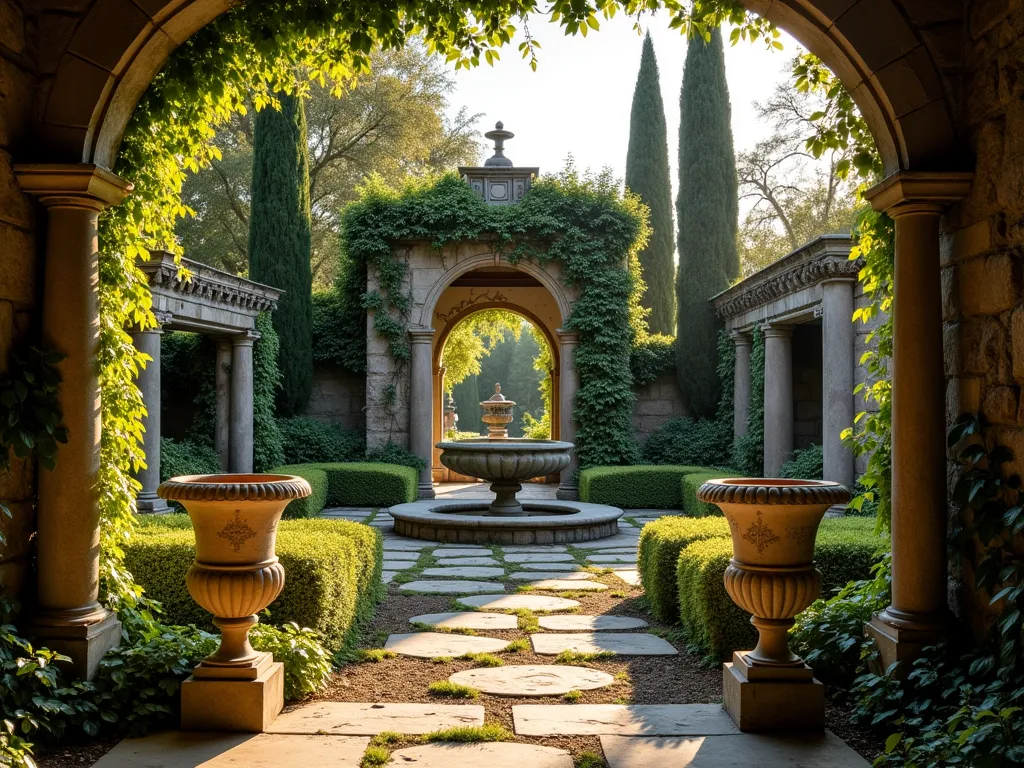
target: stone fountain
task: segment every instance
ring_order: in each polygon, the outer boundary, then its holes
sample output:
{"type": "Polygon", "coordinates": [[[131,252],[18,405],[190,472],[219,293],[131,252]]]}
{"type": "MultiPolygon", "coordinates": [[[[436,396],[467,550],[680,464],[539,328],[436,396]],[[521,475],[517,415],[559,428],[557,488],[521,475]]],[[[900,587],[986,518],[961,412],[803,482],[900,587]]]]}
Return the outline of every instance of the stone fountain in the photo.
{"type": "Polygon", "coordinates": [[[562,543],[594,540],[616,534],[623,510],[605,505],[551,500],[522,502],[517,497],[523,481],[560,472],[570,465],[573,444],[554,440],[508,437],[507,427],[513,420],[515,402],[504,397],[498,384],[491,398],[480,403],[483,410],[482,420],[488,425],[488,437],[439,442],[436,447],[441,450],[440,462],[446,467],[462,475],[480,478],[489,483],[494,500],[437,501],[425,500],[391,507],[396,533],[410,537],[441,541],[504,544],[562,543]]]}

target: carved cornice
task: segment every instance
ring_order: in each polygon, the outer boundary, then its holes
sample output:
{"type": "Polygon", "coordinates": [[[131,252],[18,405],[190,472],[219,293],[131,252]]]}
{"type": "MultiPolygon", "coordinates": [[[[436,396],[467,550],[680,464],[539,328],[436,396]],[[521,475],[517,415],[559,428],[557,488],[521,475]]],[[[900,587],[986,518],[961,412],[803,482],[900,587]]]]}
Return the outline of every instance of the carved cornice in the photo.
{"type": "Polygon", "coordinates": [[[863,260],[849,260],[849,252],[853,243],[847,235],[826,235],[816,239],[712,298],[717,315],[724,320],[732,318],[806,288],[814,286],[831,279],[855,279],[863,265],[863,260]]]}
{"type": "Polygon", "coordinates": [[[223,307],[251,314],[277,309],[277,300],[284,291],[233,275],[183,258],[180,263],[191,272],[191,280],[182,280],[179,276],[179,267],[171,253],[153,251],[150,260],[139,264],[140,269],[147,275],[150,288],[154,293],[183,296],[216,307],[223,307]]]}

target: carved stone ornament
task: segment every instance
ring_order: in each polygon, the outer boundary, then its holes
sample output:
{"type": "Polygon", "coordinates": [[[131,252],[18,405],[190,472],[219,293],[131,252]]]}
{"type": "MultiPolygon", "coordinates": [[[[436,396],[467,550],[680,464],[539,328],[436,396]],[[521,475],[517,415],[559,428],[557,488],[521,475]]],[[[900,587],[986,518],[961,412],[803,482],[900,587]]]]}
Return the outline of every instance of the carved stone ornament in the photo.
{"type": "Polygon", "coordinates": [[[150,260],[140,263],[139,267],[147,276],[151,290],[180,295],[201,300],[215,306],[246,310],[253,313],[276,310],[281,291],[187,259],[181,259],[180,265],[186,267],[191,275],[190,279],[181,279],[179,266],[171,253],[153,251],[150,260]]]}

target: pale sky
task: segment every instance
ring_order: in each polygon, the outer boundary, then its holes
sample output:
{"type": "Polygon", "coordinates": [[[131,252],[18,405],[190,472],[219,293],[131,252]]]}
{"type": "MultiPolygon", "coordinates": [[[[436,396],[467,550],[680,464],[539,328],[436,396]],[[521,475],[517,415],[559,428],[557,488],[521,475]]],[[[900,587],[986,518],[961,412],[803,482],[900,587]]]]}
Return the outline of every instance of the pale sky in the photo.
{"type": "MultiPolygon", "coordinates": [[[[620,14],[610,21],[601,20],[601,29],[587,36],[565,36],[559,26],[537,19],[530,25],[532,35],[542,44],[536,73],[516,50],[521,37],[501,50],[501,59],[492,68],[485,63],[469,71],[461,70],[455,74],[456,90],[450,98],[452,112],[465,105],[471,113],[484,113],[478,125],[483,133],[500,120],[517,135],[507,143],[505,155],[521,166],[540,166],[541,173],[559,171],[567,154],[572,153],[578,167],[597,170],[609,165],[620,179],[624,177],[632,98],[640,61],[642,38],[633,28],[633,19],[620,14]]],[[[748,149],[769,133],[758,121],[752,102],[768,98],[777,82],[789,79],[789,63],[799,50],[796,41],[783,32],[784,51],[768,51],[762,42],[730,45],[726,36],[726,58],[736,152],[748,149]]],[[[679,98],[687,40],[677,30],[669,30],[665,16],[646,16],[642,22],[651,32],[657,58],[668,129],[669,156],[674,191],[679,115],[679,98]]],[[[491,156],[490,143],[484,157],[491,156]]]]}

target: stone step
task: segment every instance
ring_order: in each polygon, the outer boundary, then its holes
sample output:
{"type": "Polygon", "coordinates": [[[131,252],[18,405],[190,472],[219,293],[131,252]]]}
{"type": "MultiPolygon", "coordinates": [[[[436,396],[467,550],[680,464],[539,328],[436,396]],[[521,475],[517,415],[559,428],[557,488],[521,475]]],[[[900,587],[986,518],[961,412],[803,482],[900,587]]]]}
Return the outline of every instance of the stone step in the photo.
{"type": "Polygon", "coordinates": [[[493,566],[500,565],[498,561],[491,557],[446,557],[437,559],[438,566],[493,566]]]}
{"type": "Polygon", "coordinates": [[[504,585],[499,583],[457,580],[450,581],[432,580],[416,580],[400,586],[400,591],[404,593],[429,594],[433,593],[442,594],[493,594],[504,590],[504,585]]]}
{"type": "Polygon", "coordinates": [[[485,556],[490,556],[491,552],[490,548],[467,546],[461,547],[439,547],[433,551],[436,557],[441,557],[485,556]]]}
{"type": "Polygon", "coordinates": [[[454,629],[491,630],[515,630],[518,626],[518,619],[515,615],[480,612],[476,611],[466,611],[418,615],[409,619],[409,624],[423,624],[454,629]]]}
{"type": "Polygon", "coordinates": [[[518,563],[546,563],[569,562],[573,561],[573,557],[567,553],[511,553],[504,556],[505,562],[518,563]]]}
{"type": "Polygon", "coordinates": [[[489,695],[513,697],[533,697],[560,696],[572,690],[592,690],[613,685],[615,681],[611,675],[596,669],[566,665],[512,665],[503,667],[470,669],[455,673],[449,677],[450,682],[469,686],[489,695]]]}
{"type": "Polygon", "coordinates": [[[398,571],[384,570],[386,571],[382,571],[381,579],[384,584],[388,584],[392,582],[394,578],[398,573],[398,571]]]}
{"type": "Polygon", "coordinates": [[[560,632],[568,632],[577,631],[584,632],[625,630],[645,628],[649,626],[647,622],[641,619],[627,616],[567,614],[538,617],[539,626],[546,630],[560,632]]]}
{"type": "Polygon", "coordinates": [[[783,735],[745,734],[738,738],[734,736],[711,736],[695,738],[657,738],[602,735],[600,741],[609,768],[650,768],[654,766],[671,766],[675,768],[696,768],[702,766],[797,766],[801,768],[867,768],[870,764],[831,732],[820,734],[791,734],[783,735]]]}
{"type": "Polygon", "coordinates": [[[507,640],[471,635],[465,635],[454,633],[416,632],[401,634],[391,634],[384,645],[385,650],[393,651],[401,655],[419,658],[458,657],[468,653],[494,653],[502,651],[508,644],[507,640]]]}
{"type": "Polygon", "coordinates": [[[502,546],[501,549],[504,553],[566,553],[568,548],[564,545],[553,545],[518,545],[502,546]]]}
{"type": "Polygon", "coordinates": [[[556,655],[565,651],[573,651],[579,653],[588,653],[613,652],[618,655],[628,656],[645,655],[669,656],[679,654],[673,645],[664,639],[651,634],[637,633],[579,633],[573,634],[539,633],[530,635],[535,653],[543,655],[556,655]]]}
{"type": "Polygon", "coordinates": [[[638,570],[614,570],[612,573],[623,581],[632,586],[639,586],[641,582],[640,576],[638,570]]]}
{"type": "Polygon", "coordinates": [[[465,567],[445,567],[427,568],[422,571],[422,575],[426,577],[471,578],[487,578],[500,577],[504,575],[504,568],[467,566],[465,567]]]}
{"type": "Polygon", "coordinates": [[[416,561],[397,561],[389,559],[385,559],[382,563],[383,570],[392,571],[400,571],[410,569],[416,565],[416,561]]]}
{"type": "Polygon", "coordinates": [[[507,595],[493,594],[484,594],[457,598],[457,602],[470,607],[480,608],[484,610],[516,610],[521,608],[536,611],[552,611],[569,610],[580,607],[578,601],[551,596],[524,594],[507,595]]]}
{"type": "Polygon", "coordinates": [[[523,586],[537,590],[550,591],[565,591],[569,590],[584,591],[605,591],[609,588],[602,583],[589,580],[576,580],[555,578],[529,582],[523,586]]]}
{"type": "Polygon", "coordinates": [[[272,723],[266,732],[285,734],[374,735],[386,730],[411,735],[420,735],[447,728],[484,725],[484,707],[478,705],[387,703],[312,702],[284,712],[272,723]]]}
{"type": "Polygon", "coordinates": [[[559,563],[516,563],[517,567],[524,570],[551,571],[558,571],[573,572],[581,567],[574,562],[561,562],[559,563]]]}
{"type": "Polygon", "coordinates": [[[597,565],[610,564],[635,564],[638,557],[634,554],[607,554],[605,555],[589,555],[587,559],[589,563],[597,565]]]}
{"type": "Polygon", "coordinates": [[[558,579],[576,581],[583,581],[592,579],[596,574],[586,571],[573,571],[569,572],[553,571],[518,571],[513,573],[509,576],[510,580],[525,581],[541,579],[558,579]]]}
{"type": "Polygon", "coordinates": [[[537,745],[508,742],[466,744],[438,743],[417,746],[399,750],[393,753],[387,768],[413,765],[417,768],[502,768],[521,768],[526,765],[532,768],[573,768],[573,757],[565,750],[537,745]]]}
{"type": "MultiPolygon", "coordinates": [[[[520,705],[512,707],[515,733],[524,736],[611,735],[628,736],[692,736],[737,735],[739,730],[720,704],[654,705],[577,704],[573,705],[520,705]]],[[[773,765],[759,759],[753,765],[773,765]]],[[[651,765],[674,765],[673,763],[651,765]]]]}

